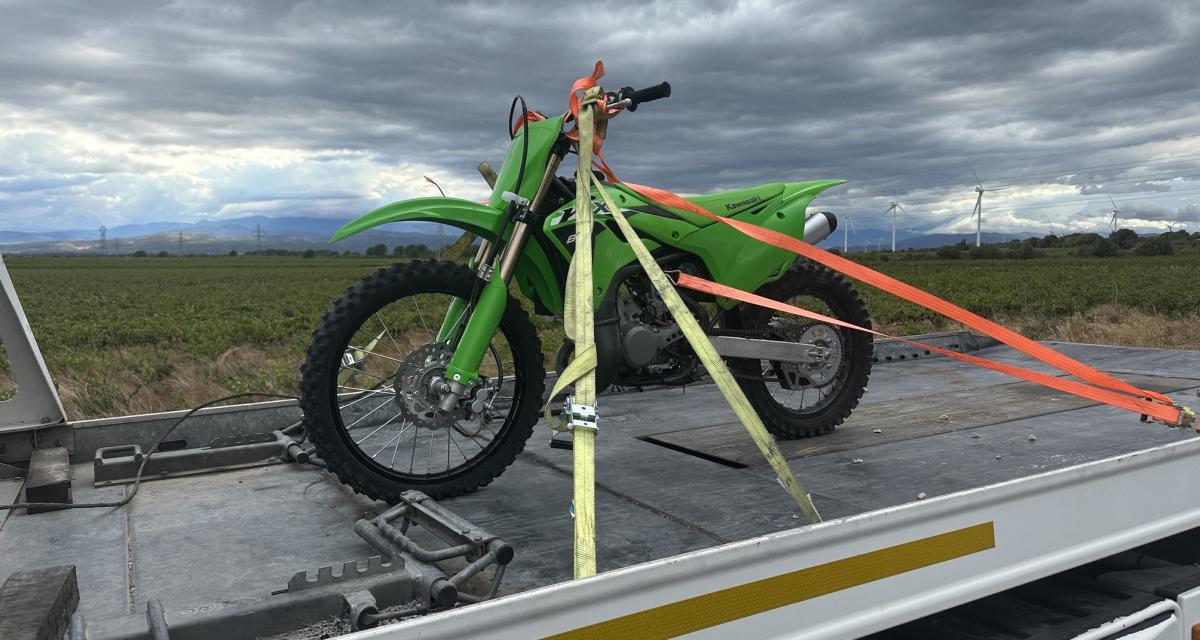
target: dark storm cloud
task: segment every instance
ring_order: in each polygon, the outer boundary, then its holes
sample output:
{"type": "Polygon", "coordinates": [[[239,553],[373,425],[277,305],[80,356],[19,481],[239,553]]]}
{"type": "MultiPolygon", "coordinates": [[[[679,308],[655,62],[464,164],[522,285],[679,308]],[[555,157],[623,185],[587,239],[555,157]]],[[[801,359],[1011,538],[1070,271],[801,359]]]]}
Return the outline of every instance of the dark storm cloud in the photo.
{"type": "MultiPolygon", "coordinates": [[[[919,207],[970,195],[972,165],[986,184],[1068,183],[1075,193],[1119,193],[1174,188],[1136,165],[1148,158],[1189,153],[1199,161],[1200,89],[1192,67],[1200,56],[1200,9],[1183,0],[1172,3],[1089,2],[969,3],[948,2],[778,3],[615,2],[583,8],[554,3],[175,2],[171,4],[41,2],[9,7],[0,28],[0,106],[73,127],[117,145],[227,149],[266,147],[308,150],[314,154],[297,162],[322,178],[309,194],[313,179],[265,169],[256,179],[225,176],[208,205],[181,209],[180,215],[214,214],[219,206],[288,199],[328,201],[330,215],[355,213],[355,194],[366,202],[381,195],[331,184],[347,157],[328,151],[359,153],[382,165],[420,163],[466,182],[478,160],[498,161],[505,143],[504,118],[510,97],[519,91],[537,108],[551,113],[565,108],[567,86],[603,57],[610,87],[672,81],[674,97],[615,120],[606,151],[618,175],[689,193],[777,180],[841,177],[854,181],[841,191],[859,207],[877,210],[897,185],[919,207]],[[1080,176],[1074,169],[1099,165],[1112,167],[1080,176]]],[[[38,153],[23,147],[25,158],[0,157],[0,175],[53,180],[55,173],[136,175],[164,160],[111,153],[81,161],[78,153],[38,153]]],[[[157,216],[179,198],[172,193],[138,195],[157,216]]],[[[74,185],[64,184],[43,211],[69,211],[74,185]]],[[[1179,174],[1200,174],[1200,161],[1167,167],[1179,174]]],[[[948,218],[927,215],[912,224],[938,225],[948,218]]]]}
{"type": "Polygon", "coordinates": [[[1194,230],[1198,230],[1195,223],[1200,223],[1200,205],[1193,204],[1177,209],[1157,206],[1150,204],[1135,203],[1126,205],[1121,215],[1135,219],[1163,223],[1167,222],[1176,223],[1185,223],[1194,230]]]}

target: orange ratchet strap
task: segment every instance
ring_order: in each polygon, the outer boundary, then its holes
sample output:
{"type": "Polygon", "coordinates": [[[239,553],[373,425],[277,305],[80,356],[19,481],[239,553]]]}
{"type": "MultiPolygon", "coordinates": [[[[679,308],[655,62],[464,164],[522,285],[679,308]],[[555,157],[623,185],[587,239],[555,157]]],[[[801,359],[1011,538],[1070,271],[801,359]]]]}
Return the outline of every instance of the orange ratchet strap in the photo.
{"type": "MultiPolygon", "coordinates": [[[[718,216],[671,192],[653,187],[622,182],[610,168],[600,152],[606,121],[600,120],[594,140],[594,165],[614,184],[623,184],[647,199],[663,207],[685,210],[733,228],[764,243],[789,251],[964,324],[1053,367],[1090,383],[1084,384],[926,345],[919,346],[968,362],[1049,387],[1148,416],[1175,426],[1186,426],[1195,419],[1191,411],[1178,406],[1164,394],[1139,388],[1069,357],[1014,331],[913,286],[793,237],[740,220],[718,216]]],[[[577,80],[571,87],[570,114],[577,117],[580,106],[579,93],[597,84],[604,71],[602,63],[598,61],[592,75],[577,80]]],[[[721,296],[747,302],[747,296],[760,298],[752,294],[687,275],[686,281],[698,286],[701,281],[728,291],[721,296]]],[[[824,318],[854,329],[884,335],[871,330],[824,318]]],[[[602,101],[600,112],[610,117],[614,116],[602,101]]],[[[578,135],[569,130],[565,135],[577,141],[578,135]]]]}
{"type": "Polygon", "coordinates": [[[680,272],[675,281],[677,285],[694,290],[788,313],[886,338],[892,338],[921,349],[926,350],[1065,392],[1144,415],[1172,424],[1180,424],[1182,416],[1180,408],[1166,405],[1054,376],[949,350],[901,337],[892,336],[881,332],[856,325],[785,303],[680,272]]]}

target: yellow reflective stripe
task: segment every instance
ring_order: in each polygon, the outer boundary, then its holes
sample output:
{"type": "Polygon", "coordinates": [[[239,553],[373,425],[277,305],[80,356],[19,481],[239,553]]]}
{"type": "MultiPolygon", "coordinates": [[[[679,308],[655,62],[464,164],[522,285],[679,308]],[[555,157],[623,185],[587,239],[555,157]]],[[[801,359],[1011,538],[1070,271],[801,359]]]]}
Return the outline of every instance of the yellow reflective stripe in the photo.
{"type": "Polygon", "coordinates": [[[821,518],[807,491],[801,486],[774,441],[726,365],[673,286],[611,198],[603,185],[599,185],[599,193],[648,277],[706,370],[758,448],[775,472],[781,483],[811,523],[821,522],[821,518]]]}
{"type": "MultiPolygon", "coordinates": [[[[994,523],[988,522],[838,560],[691,598],[543,638],[543,640],[595,640],[621,638],[648,640],[672,638],[901,574],[995,548],[994,523]]],[[[797,626],[804,625],[804,620],[796,620],[797,626]]]]}

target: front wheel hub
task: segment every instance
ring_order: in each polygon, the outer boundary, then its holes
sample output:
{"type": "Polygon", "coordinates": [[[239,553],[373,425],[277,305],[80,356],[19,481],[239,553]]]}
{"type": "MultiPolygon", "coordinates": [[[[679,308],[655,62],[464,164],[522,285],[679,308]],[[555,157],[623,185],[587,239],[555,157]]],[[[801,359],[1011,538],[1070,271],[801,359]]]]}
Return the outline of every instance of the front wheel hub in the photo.
{"type": "Polygon", "coordinates": [[[408,354],[398,366],[394,382],[395,400],[405,418],[420,428],[435,430],[450,429],[458,420],[466,418],[465,409],[456,408],[450,411],[443,410],[440,405],[444,396],[450,389],[444,378],[447,364],[452,354],[446,344],[437,343],[425,345],[408,354]]]}

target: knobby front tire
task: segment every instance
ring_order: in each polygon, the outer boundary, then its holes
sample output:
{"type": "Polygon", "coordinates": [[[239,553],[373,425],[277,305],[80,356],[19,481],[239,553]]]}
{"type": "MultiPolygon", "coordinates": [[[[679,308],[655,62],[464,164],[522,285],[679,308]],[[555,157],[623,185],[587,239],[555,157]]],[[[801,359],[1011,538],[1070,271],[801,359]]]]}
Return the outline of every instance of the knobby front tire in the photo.
{"type": "Polygon", "coordinates": [[[301,404],[306,432],[330,471],[351,488],[374,499],[395,503],[403,491],[417,489],[435,498],[455,496],[478,489],[498,477],[522,451],[539,417],[545,377],[540,340],[525,310],[510,297],[489,352],[495,359],[490,382],[501,389],[494,397],[502,396],[502,413],[476,431],[405,426],[410,416],[397,401],[395,367],[422,344],[432,343],[450,298],[470,296],[476,275],[466,267],[448,262],[424,261],[392,265],[361,280],[332,305],[313,334],[301,371],[301,404]],[[416,314],[405,311],[405,302],[416,303],[416,314]],[[418,455],[424,457],[427,442],[430,456],[417,467],[418,455]],[[408,448],[400,448],[411,440],[411,460],[408,448]],[[443,452],[447,462],[440,468],[443,452]]]}

